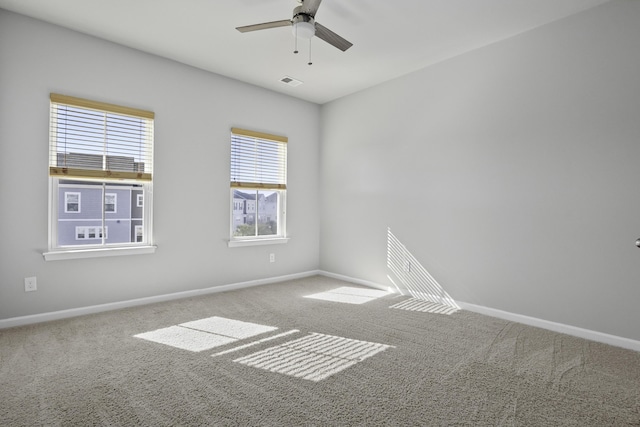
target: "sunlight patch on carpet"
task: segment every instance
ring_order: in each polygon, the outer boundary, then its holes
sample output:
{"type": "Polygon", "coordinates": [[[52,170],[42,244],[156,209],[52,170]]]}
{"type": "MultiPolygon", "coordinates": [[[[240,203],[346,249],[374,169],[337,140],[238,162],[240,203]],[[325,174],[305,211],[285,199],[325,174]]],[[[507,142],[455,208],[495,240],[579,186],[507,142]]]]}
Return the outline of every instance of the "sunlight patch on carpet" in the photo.
{"type": "Polygon", "coordinates": [[[381,290],[352,287],[340,287],[328,291],[305,296],[307,298],[336,302],[354,304],[363,304],[390,294],[389,292],[381,290]]]}
{"type": "Polygon", "coordinates": [[[245,365],[312,381],[321,381],[336,373],[341,371],[393,346],[316,333],[311,333],[310,335],[269,348],[247,356],[236,359],[233,361],[245,365]]]}
{"type": "Polygon", "coordinates": [[[189,322],[135,335],[134,337],[194,352],[207,350],[278,329],[274,327],[224,318],[214,317],[189,322]]]}
{"type": "Polygon", "coordinates": [[[194,330],[178,326],[173,326],[135,335],[135,337],[189,351],[198,352],[206,350],[233,342],[237,341],[236,339],[214,334],[194,330]]]}
{"type": "Polygon", "coordinates": [[[194,321],[180,324],[183,327],[239,339],[249,338],[267,332],[276,330],[279,328],[269,326],[235,320],[215,316],[213,317],[194,321]]]}
{"type": "Polygon", "coordinates": [[[388,308],[391,308],[412,311],[426,312],[436,314],[441,314],[450,315],[460,310],[459,309],[446,305],[440,304],[433,302],[414,298],[410,298],[399,303],[393,305],[388,308]]]}
{"type": "Polygon", "coordinates": [[[299,333],[300,331],[296,329],[292,329],[292,330],[279,334],[266,337],[262,339],[250,342],[246,344],[235,347],[213,354],[212,357],[219,356],[238,351],[257,345],[293,334],[299,333]]]}

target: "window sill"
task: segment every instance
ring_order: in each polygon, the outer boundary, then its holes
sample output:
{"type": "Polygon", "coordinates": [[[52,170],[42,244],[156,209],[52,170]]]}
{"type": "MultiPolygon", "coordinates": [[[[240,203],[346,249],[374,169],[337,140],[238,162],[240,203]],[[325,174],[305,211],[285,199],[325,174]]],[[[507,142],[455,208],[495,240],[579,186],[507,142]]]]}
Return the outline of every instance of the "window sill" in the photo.
{"type": "Polygon", "coordinates": [[[252,246],[265,245],[282,244],[286,244],[289,240],[289,238],[285,238],[281,237],[281,238],[252,239],[237,239],[228,241],[228,247],[239,247],[252,246]]]}
{"type": "Polygon", "coordinates": [[[54,261],[72,259],[92,258],[114,256],[133,255],[148,254],[155,253],[157,246],[153,245],[148,246],[123,247],[111,248],[99,248],[83,249],[65,250],[51,251],[43,253],[45,261],[54,261]]]}

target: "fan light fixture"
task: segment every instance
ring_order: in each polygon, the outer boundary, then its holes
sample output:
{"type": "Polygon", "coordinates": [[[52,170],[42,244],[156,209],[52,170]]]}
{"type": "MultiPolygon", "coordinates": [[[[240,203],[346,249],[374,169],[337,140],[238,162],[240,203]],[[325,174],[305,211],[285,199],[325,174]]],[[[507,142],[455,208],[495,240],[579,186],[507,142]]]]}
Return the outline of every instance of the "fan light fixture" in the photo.
{"type": "Polygon", "coordinates": [[[292,27],[292,31],[295,36],[299,38],[310,40],[314,36],[316,31],[315,26],[313,22],[305,21],[299,21],[294,23],[292,27]]]}

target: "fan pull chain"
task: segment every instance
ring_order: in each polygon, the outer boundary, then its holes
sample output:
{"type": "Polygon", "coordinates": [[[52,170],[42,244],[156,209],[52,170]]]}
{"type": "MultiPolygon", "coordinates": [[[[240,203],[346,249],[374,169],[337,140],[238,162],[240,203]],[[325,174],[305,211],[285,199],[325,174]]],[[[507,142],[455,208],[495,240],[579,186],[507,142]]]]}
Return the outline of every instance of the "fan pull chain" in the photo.
{"type": "Polygon", "coordinates": [[[297,46],[298,42],[297,31],[297,26],[294,26],[295,34],[294,39],[295,37],[294,48],[294,54],[298,54],[298,50],[297,46]]]}
{"type": "Polygon", "coordinates": [[[309,60],[308,65],[310,66],[312,65],[311,54],[311,37],[309,40],[309,60]]]}

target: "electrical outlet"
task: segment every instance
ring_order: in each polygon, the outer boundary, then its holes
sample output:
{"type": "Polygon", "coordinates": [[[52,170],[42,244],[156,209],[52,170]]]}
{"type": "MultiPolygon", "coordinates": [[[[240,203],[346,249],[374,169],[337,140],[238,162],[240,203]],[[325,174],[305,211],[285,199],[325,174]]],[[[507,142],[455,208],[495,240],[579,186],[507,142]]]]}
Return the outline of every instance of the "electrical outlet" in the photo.
{"type": "Polygon", "coordinates": [[[411,263],[409,261],[405,261],[404,266],[404,270],[406,273],[410,273],[411,271],[411,263]]]}
{"type": "Polygon", "coordinates": [[[36,277],[28,277],[24,279],[24,284],[25,292],[28,292],[37,291],[37,281],[36,277]]]}
{"type": "Polygon", "coordinates": [[[271,253],[269,257],[270,262],[273,263],[275,262],[275,254],[273,253],[271,253]]]}

